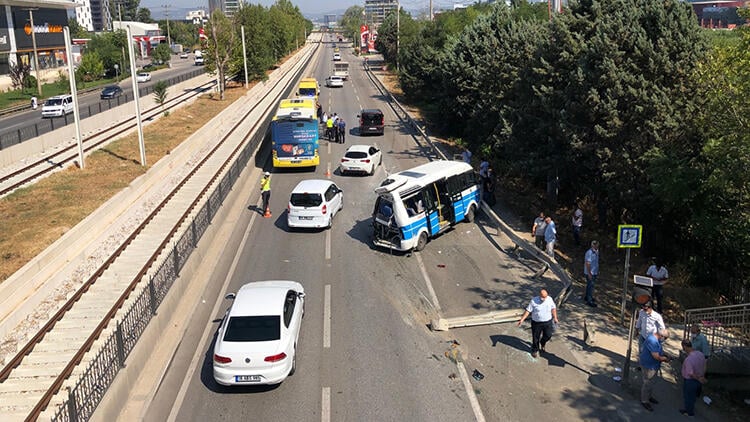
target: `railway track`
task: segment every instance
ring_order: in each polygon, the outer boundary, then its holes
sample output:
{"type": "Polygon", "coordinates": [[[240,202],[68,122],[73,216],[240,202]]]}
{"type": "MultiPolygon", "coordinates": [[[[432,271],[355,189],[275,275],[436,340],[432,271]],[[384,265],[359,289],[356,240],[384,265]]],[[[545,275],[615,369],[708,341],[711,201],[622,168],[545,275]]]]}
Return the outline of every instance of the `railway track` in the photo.
{"type": "MultiPolygon", "coordinates": [[[[64,388],[74,386],[78,376],[88,370],[88,365],[97,355],[104,342],[119,327],[121,315],[145,289],[149,289],[148,279],[161,264],[175,238],[189,229],[196,212],[209,196],[258,128],[262,126],[290,84],[295,80],[317,50],[317,46],[310,44],[300,53],[297,60],[278,78],[273,78],[264,84],[266,89],[254,97],[246,96],[225,111],[234,119],[230,128],[219,132],[210,130],[201,141],[209,145],[201,156],[189,162],[189,170],[183,170],[184,176],[164,190],[150,212],[116,249],[70,297],[38,332],[15,355],[0,371],[0,411],[4,421],[45,419],[66,420],[82,417],[58,416],[66,411],[57,408],[68,399],[64,388]]],[[[222,114],[217,121],[224,122],[227,116],[222,114]]],[[[108,384],[97,388],[106,390],[108,384]]],[[[143,198],[145,203],[152,198],[143,198]]]]}
{"type": "MultiPolygon", "coordinates": [[[[78,145],[74,143],[63,147],[59,150],[50,153],[4,175],[0,176],[0,197],[6,196],[19,188],[34,182],[44,176],[61,169],[71,164],[78,159],[78,145]]],[[[84,154],[105,145],[119,136],[135,128],[138,124],[134,115],[133,117],[101,130],[97,133],[86,137],[82,139],[84,154]]],[[[165,111],[173,109],[177,107],[212,88],[217,82],[210,81],[165,101],[164,107],[154,106],[142,112],[142,120],[152,119],[165,111]]]]}

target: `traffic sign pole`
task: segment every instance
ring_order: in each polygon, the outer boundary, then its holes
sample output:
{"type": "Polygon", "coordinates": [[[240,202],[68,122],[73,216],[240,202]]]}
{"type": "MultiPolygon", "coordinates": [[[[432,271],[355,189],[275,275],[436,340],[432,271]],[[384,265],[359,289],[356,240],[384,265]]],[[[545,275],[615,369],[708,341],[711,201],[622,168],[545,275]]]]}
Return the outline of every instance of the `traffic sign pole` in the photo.
{"type": "Polygon", "coordinates": [[[628,282],[628,275],[630,263],[631,248],[626,248],[626,253],[624,273],[623,290],[622,294],[621,315],[621,324],[624,324],[624,320],[626,309],[627,286],[628,282]]]}

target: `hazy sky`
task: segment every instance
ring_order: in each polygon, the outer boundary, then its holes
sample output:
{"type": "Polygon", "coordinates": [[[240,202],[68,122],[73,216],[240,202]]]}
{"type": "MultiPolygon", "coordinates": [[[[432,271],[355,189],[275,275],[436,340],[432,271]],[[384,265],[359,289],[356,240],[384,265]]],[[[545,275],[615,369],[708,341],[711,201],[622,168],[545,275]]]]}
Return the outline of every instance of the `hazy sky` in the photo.
{"type": "MultiPolygon", "coordinates": [[[[352,5],[364,6],[364,0],[291,0],[292,3],[298,6],[304,15],[316,15],[325,14],[332,11],[336,11],[343,12],[352,5]]],[[[151,9],[152,15],[157,18],[162,18],[164,14],[164,9],[161,5],[170,4],[173,9],[188,9],[190,10],[203,8],[208,10],[208,0],[173,0],[169,1],[161,0],[141,0],[140,5],[151,9]]],[[[409,11],[422,10],[427,10],[429,4],[429,0],[401,0],[401,4],[402,8],[409,11]]],[[[454,3],[472,4],[477,0],[433,0],[433,9],[452,9],[454,3]]],[[[271,6],[276,0],[251,0],[247,3],[254,4],[261,4],[265,6],[271,6]]]]}

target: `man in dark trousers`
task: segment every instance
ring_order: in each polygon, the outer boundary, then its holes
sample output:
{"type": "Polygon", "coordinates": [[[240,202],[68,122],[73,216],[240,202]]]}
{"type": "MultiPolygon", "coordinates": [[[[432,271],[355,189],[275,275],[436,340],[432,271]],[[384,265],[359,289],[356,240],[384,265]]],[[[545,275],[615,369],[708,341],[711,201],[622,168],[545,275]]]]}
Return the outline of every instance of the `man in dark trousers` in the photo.
{"type": "Polygon", "coordinates": [[[266,218],[271,216],[269,207],[271,191],[270,180],[271,175],[270,172],[266,171],[260,183],[261,187],[261,192],[263,204],[261,213],[262,212],[266,218]]]}
{"type": "Polygon", "coordinates": [[[340,116],[337,122],[338,126],[339,139],[341,143],[345,143],[346,125],[345,120],[341,117],[340,116]]]}
{"type": "Polygon", "coordinates": [[[530,314],[532,318],[531,328],[532,334],[532,347],[531,356],[535,358],[538,356],[540,350],[546,352],[545,345],[551,339],[554,329],[554,324],[559,323],[556,310],[556,306],[553,299],[548,296],[548,292],[544,289],[540,289],[540,296],[535,297],[531,300],[524,313],[517,324],[519,327],[530,314]]]}

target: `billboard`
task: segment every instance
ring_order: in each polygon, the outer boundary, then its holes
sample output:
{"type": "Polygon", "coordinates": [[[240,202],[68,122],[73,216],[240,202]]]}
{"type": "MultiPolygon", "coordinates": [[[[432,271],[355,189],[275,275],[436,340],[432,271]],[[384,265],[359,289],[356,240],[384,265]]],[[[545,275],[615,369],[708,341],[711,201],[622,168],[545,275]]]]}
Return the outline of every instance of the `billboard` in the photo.
{"type": "Polygon", "coordinates": [[[374,29],[372,30],[366,25],[360,25],[360,50],[363,52],[371,52],[375,51],[375,42],[377,38],[377,33],[374,29]]]}
{"type": "MultiPolygon", "coordinates": [[[[33,11],[34,29],[37,47],[41,49],[52,47],[60,47],[64,46],[63,27],[68,25],[68,19],[66,10],[60,9],[39,9],[33,11]]],[[[16,48],[20,51],[33,49],[33,45],[31,36],[32,32],[29,16],[29,11],[16,7],[11,7],[12,12],[14,32],[16,43],[16,48]]]]}

